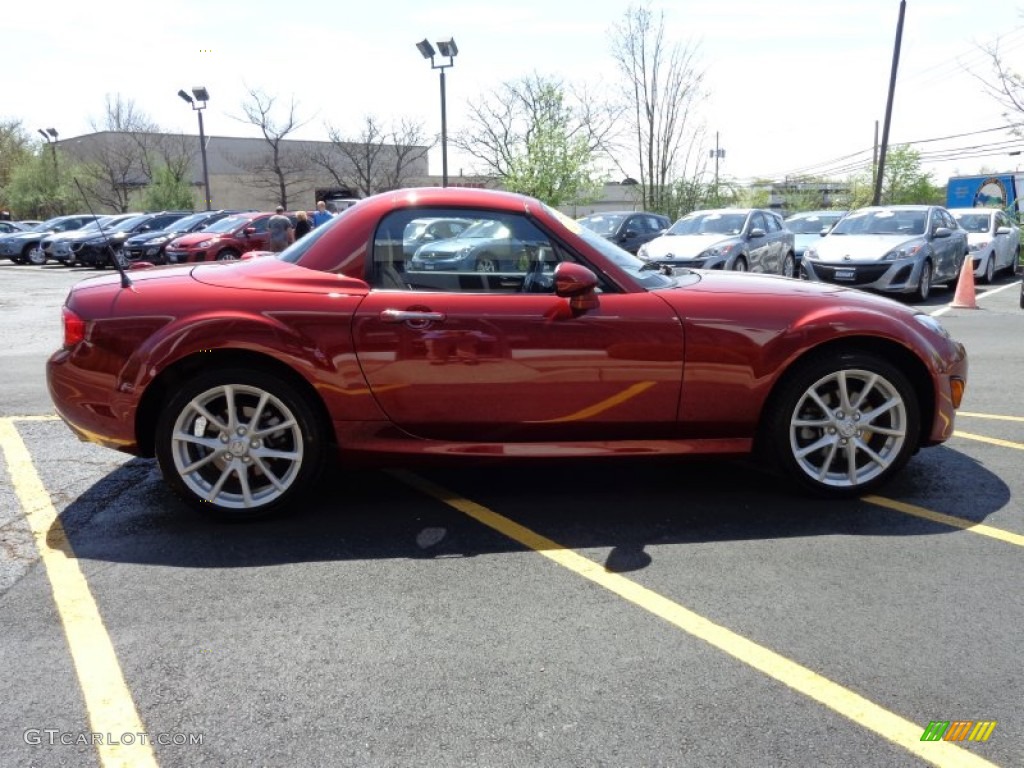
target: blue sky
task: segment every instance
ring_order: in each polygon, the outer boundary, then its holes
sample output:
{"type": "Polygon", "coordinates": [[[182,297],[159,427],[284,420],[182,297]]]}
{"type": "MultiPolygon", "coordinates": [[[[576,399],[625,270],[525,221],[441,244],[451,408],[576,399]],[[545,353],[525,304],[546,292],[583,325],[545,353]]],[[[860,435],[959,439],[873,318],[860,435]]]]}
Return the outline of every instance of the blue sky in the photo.
{"type": "MultiPolygon", "coordinates": [[[[100,118],[106,93],[120,92],[167,130],[196,133],[196,118],[175,92],[204,84],[212,95],[205,118],[207,134],[256,135],[254,129],[236,120],[248,85],[287,100],[294,95],[308,123],[296,138],[325,139],[325,122],[353,134],[368,113],[387,121],[401,116],[421,120],[429,133],[440,131],[438,77],[413,46],[425,37],[433,41],[454,37],[461,51],[447,77],[449,134],[462,127],[466,104],[497,85],[535,71],[596,89],[617,87],[609,39],[611,26],[622,19],[629,3],[605,0],[497,3],[450,0],[382,0],[378,3],[193,0],[157,4],[144,0],[51,0],[42,8],[21,3],[5,9],[3,54],[8,75],[0,116],[21,118],[29,129],[56,127],[62,138],[90,132],[90,118],[100,118]]],[[[717,3],[653,3],[654,10],[665,9],[668,38],[697,46],[710,94],[702,109],[712,146],[716,130],[727,156],[719,168],[724,178],[778,177],[871,148],[876,122],[883,119],[899,0],[863,0],[841,4],[826,0],[725,0],[717,3]]],[[[908,0],[891,142],[916,141],[986,130],[1005,124],[999,106],[968,71],[989,74],[977,45],[998,39],[1009,64],[1024,64],[1024,7],[1009,0],[971,4],[952,0],[908,0]]],[[[938,181],[954,173],[1024,168],[1024,155],[1009,158],[1001,147],[991,156],[927,164],[938,181]]],[[[1006,133],[992,132],[918,146],[929,152],[1004,141],[1006,133]]],[[[449,152],[449,174],[471,171],[469,160],[449,152]]],[[[431,172],[440,174],[440,151],[431,155],[431,172]]]]}

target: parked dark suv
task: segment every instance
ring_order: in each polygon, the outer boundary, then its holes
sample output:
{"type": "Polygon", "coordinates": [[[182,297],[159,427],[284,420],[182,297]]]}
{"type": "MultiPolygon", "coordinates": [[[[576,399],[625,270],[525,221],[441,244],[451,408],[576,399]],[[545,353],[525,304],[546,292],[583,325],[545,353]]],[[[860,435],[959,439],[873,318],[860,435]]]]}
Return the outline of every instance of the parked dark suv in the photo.
{"type": "Polygon", "coordinates": [[[91,238],[73,243],[71,260],[100,270],[113,263],[113,258],[124,242],[132,235],[160,230],[191,213],[187,211],[164,212],[145,214],[127,219],[109,229],[104,227],[102,232],[91,238]]]}
{"type": "Polygon", "coordinates": [[[130,236],[121,247],[120,254],[124,261],[128,263],[143,261],[159,264],[166,263],[165,250],[168,244],[183,235],[202,231],[225,217],[242,212],[233,210],[202,211],[182,218],[163,229],[130,236]]]}
{"type": "Polygon", "coordinates": [[[640,212],[619,211],[613,212],[594,213],[578,220],[580,224],[597,233],[631,253],[635,254],[642,245],[659,236],[672,224],[669,218],[659,214],[640,212]]]}

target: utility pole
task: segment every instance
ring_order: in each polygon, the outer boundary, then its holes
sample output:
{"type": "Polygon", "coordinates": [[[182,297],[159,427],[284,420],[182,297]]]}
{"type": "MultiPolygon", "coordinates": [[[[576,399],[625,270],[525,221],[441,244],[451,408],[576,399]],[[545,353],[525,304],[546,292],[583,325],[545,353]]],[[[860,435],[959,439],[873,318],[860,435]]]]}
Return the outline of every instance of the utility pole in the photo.
{"type": "Polygon", "coordinates": [[[716,131],[715,149],[710,151],[710,157],[714,158],[715,162],[714,181],[714,195],[716,208],[719,204],[719,160],[725,158],[725,149],[719,147],[719,132],[716,131]]]}
{"type": "Polygon", "coordinates": [[[880,205],[881,189],[883,183],[885,162],[888,143],[892,109],[896,79],[898,67],[906,5],[906,0],[901,0],[892,63],[887,102],[879,160],[872,205],[880,205]]]}

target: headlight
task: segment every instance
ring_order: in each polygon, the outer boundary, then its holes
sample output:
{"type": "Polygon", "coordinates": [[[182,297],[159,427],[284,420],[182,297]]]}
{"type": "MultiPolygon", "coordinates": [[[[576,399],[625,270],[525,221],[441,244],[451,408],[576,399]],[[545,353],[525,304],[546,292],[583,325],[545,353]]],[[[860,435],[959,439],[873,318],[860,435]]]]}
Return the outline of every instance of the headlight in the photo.
{"type": "Polygon", "coordinates": [[[206,248],[212,245],[216,241],[213,239],[207,239],[195,245],[195,247],[200,248],[206,248]]]}
{"type": "Polygon", "coordinates": [[[638,250],[637,254],[638,258],[648,262],[649,258],[647,244],[642,244],[638,250]]]}
{"type": "Polygon", "coordinates": [[[913,316],[916,321],[938,334],[946,338],[951,338],[950,334],[938,320],[930,315],[922,313],[916,313],[913,316]]]}
{"type": "Polygon", "coordinates": [[[727,258],[734,245],[728,244],[721,244],[706,249],[696,257],[699,260],[703,260],[715,258],[727,258]]]}
{"type": "Polygon", "coordinates": [[[989,246],[989,242],[985,241],[986,242],[978,242],[973,244],[969,244],[968,249],[971,252],[976,252],[985,249],[989,246]]]}
{"type": "Polygon", "coordinates": [[[167,242],[170,238],[165,236],[163,237],[155,238],[148,241],[148,245],[153,246],[158,246],[163,244],[167,242]]]}
{"type": "Polygon", "coordinates": [[[818,259],[818,252],[814,247],[808,246],[803,253],[803,259],[818,259]]]}
{"type": "Polygon", "coordinates": [[[913,257],[920,251],[923,245],[919,244],[918,245],[908,246],[894,249],[886,254],[882,257],[882,261],[894,261],[913,257]]]}

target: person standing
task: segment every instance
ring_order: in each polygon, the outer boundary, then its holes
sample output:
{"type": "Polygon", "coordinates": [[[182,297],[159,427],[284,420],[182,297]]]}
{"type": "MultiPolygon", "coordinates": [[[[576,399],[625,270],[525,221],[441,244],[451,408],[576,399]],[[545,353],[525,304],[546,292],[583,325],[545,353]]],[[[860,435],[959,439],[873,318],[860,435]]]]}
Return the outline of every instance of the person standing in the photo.
{"type": "Polygon", "coordinates": [[[313,227],[317,227],[329,221],[333,218],[333,215],[327,210],[325,201],[317,201],[317,209],[313,216],[313,227]]]}
{"type": "Polygon", "coordinates": [[[294,229],[294,239],[298,240],[310,231],[313,227],[310,222],[306,211],[301,210],[296,213],[297,220],[294,229]]]}
{"type": "Polygon", "coordinates": [[[290,218],[284,215],[284,208],[281,206],[277,206],[275,215],[270,218],[268,222],[269,242],[270,250],[274,252],[278,252],[282,251],[290,245],[294,240],[294,230],[290,218]]]}

